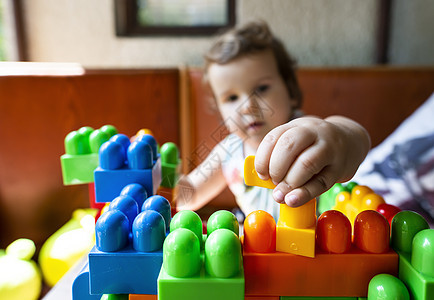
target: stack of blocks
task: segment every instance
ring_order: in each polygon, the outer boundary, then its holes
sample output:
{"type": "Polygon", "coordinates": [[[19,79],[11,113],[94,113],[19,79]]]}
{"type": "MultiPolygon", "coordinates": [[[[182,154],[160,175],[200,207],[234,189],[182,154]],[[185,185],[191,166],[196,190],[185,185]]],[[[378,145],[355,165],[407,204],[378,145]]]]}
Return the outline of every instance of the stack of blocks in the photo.
{"type": "MultiPolygon", "coordinates": [[[[160,172],[153,173],[157,160],[152,155],[152,166],[149,157],[153,147],[135,146],[130,150],[130,145],[114,138],[116,143],[124,146],[107,146],[107,158],[100,154],[101,167],[94,172],[106,172],[95,186],[106,187],[103,181],[110,177],[111,185],[116,185],[118,178],[130,176],[131,172],[125,170],[127,165],[133,170],[144,170],[139,167],[145,165],[147,188],[139,184],[136,179],[122,181],[124,185],[104,196],[110,203],[108,210],[98,220],[96,226],[96,245],[89,254],[89,262],[75,281],[73,287],[73,299],[158,299],[168,300],[173,299],[268,299],[305,300],[360,299],[367,296],[371,299],[409,299],[410,295],[415,299],[422,300],[434,299],[434,233],[420,215],[408,211],[399,212],[394,219],[390,209],[384,212],[387,218],[371,208],[359,211],[352,222],[339,210],[326,211],[317,220],[315,212],[315,199],[296,209],[282,205],[278,223],[265,211],[252,212],[244,222],[244,237],[238,238],[238,222],[232,213],[225,211],[216,212],[208,220],[207,235],[202,235],[202,223],[199,216],[191,211],[181,211],[170,220],[170,202],[161,196],[153,196],[144,200],[147,194],[154,195],[160,172]],[[136,150],[147,155],[147,159],[137,159],[136,150]],[[391,244],[395,251],[390,248],[390,222],[392,222],[392,235],[391,244]],[[122,160],[122,167],[112,168],[122,160]],[[112,173],[124,171],[121,176],[112,173]],[[110,157],[116,157],[114,165],[110,157]]],[[[273,189],[272,181],[265,182],[260,180],[252,167],[254,162],[246,160],[245,182],[273,189]]],[[[165,185],[171,189],[176,175],[170,175],[165,185]]],[[[169,164],[170,170],[167,174],[176,169],[176,160],[172,157],[169,164]]],[[[106,151],[102,146],[100,152],[106,151]]]]}
{"type": "Polygon", "coordinates": [[[244,225],[244,265],[246,285],[245,289],[246,295],[268,297],[286,296],[297,297],[366,297],[368,284],[372,277],[378,274],[383,273],[398,275],[398,256],[393,250],[389,249],[389,224],[380,214],[374,211],[365,211],[357,217],[354,229],[354,242],[352,242],[352,232],[351,225],[347,217],[338,211],[327,211],[318,218],[316,242],[317,246],[315,258],[304,257],[276,251],[274,242],[276,238],[276,225],[272,216],[263,211],[257,211],[250,214],[246,219],[244,225]]]}

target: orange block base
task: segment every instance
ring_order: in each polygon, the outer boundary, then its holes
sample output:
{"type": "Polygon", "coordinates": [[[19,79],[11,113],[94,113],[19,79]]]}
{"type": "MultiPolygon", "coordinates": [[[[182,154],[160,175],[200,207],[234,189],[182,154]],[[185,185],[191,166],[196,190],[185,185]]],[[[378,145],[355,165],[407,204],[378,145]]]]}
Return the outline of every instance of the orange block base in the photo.
{"type": "Polygon", "coordinates": [[[385,273],[398,276],[398,254],[392,250],[384,254],[370,254],[353,247],[348,254],[327,254],[317,248],[315,258],[303,257],[291,254],[278,252],[272,253],[250,253],[244,252],[245,294],[249,296],[259,295],[270,296],[295,296],[326,297],[367,297],[368,284],[372,277],[381,273],[385,273]]]}

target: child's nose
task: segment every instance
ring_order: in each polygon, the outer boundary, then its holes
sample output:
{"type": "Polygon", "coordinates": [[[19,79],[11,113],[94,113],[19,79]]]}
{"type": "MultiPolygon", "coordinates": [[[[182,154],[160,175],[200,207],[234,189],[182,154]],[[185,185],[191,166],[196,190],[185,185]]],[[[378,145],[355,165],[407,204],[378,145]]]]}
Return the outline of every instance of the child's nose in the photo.
{"type": "Polygon", "coordinates": [[[241,104],[241,112],[244,114],[256,114],[260,108],[257,95],[253,94],[249,94],[251,95],[246,95],[246,96],[241,104]]]}

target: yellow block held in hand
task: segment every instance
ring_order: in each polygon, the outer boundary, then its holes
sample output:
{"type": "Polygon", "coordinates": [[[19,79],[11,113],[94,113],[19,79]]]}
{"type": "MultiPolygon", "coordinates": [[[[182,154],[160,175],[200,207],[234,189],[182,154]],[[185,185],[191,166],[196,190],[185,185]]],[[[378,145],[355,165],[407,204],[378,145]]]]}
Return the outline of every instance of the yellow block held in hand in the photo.
{"type": "Polygon", "coordinates": [[[262,187],[270,189],[273,189],[277,186],[270,180],[272,179],[264,180],[260,179],[255,169],[254,164],[255,156],[250,156],[246,157],[244,164],[244,180],[246,185],[251,186],[255,186],[262,187]]]}

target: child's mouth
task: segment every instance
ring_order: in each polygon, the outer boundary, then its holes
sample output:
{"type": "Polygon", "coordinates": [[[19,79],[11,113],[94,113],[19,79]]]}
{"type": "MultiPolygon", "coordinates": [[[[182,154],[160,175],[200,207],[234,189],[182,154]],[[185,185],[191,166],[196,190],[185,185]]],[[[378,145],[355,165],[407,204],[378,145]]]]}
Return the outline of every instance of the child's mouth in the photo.
{"type": "Polygon", "coordinates": [[[264,122],[256,121],[251,123],[250,123],[247,128],[250,131],[258,131],[264,124],[264,122]]]}

